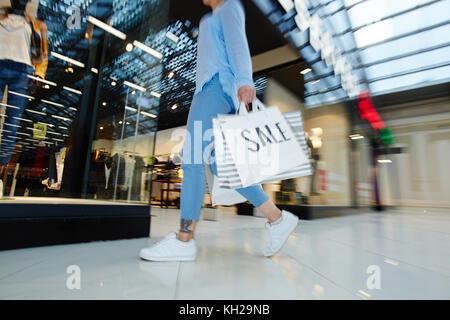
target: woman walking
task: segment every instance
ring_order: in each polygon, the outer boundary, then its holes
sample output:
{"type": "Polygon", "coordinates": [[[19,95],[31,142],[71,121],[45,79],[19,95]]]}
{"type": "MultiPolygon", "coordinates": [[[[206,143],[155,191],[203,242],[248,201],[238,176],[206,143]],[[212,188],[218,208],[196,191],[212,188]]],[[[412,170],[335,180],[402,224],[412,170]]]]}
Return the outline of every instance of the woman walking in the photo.
{"type": "MultiPolygon", "coordinates": [[[[187,130],[182,152],[182,166],[184,174],[182,183],[180,211],[181,219],[179,233],[172,232],[162,240],[151,247],[142,249],[139,256],[143,259],[154,261],[191,261],[196,259],[197,249],[194,237],[195,228],[199,218],[204,196],[206,184],[203,152],[209,144],[202,138],[205,131],[212,129],[212,119],[219,114],[235,113],[237,107],[242,101],[248,109],[248,104],[255,100],[256,94],[252,77],[252,70],[251,59],[245,31],[245,16],[244,9],[240,0],[203,0],[204,5],[211,7],[212,11],[201,19],[199,30],[197,56],[196,89],[190,109],[187,122],[187,130]]],[[[279,210],[259,185],[242,188],[236,190],[253,204],[267,219],[266,227],[269,232],[269,243],[265,246],[264,256],[270,256],[279,251],[298,222],[298,218],[290,212],[279,210]]],[[[212,170],[216,171],[213,163],[212,170]]]]}

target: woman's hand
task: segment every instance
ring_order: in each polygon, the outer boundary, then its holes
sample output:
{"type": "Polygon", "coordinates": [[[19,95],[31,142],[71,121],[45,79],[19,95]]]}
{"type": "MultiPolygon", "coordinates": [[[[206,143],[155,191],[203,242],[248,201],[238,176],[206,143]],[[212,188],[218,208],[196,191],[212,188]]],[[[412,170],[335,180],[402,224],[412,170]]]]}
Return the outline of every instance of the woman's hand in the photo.
{"type": "Polygon", "coordinates": [[[254,87],[250,85],[244,85],[238,89],[238,95],[239,103],[242,102],[244,102],[248,111],[249,111],[249,103],[250,103],[256,99],[256,91],[254,87]]]}

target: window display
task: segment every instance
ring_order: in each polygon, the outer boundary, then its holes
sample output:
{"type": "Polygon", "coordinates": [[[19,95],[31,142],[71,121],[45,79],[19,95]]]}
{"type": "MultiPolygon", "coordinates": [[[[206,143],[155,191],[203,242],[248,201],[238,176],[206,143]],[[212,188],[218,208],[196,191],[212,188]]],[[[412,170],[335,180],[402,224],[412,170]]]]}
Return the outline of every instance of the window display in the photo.
{"type": "Polygon", "coordinates": [[[0,7],[0,177],[3,197],[26,199],[39,197],[77,198],[149,204],[153,165],[151,160],[162,92],[162,80],[167,62],[165,54],[175,51],[177,36],[175,26],[169,43],[166,33],[169,23],[169,2],[160,0],[114,1],[103,2],[86,0],[57,1],[53,0],[0,0],[0,7]]]}

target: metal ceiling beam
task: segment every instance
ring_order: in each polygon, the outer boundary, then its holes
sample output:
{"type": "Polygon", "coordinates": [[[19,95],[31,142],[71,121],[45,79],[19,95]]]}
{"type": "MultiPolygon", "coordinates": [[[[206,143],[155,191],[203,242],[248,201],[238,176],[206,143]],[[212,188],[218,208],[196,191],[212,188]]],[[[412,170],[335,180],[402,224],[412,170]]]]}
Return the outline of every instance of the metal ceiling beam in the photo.
{"type": "MultiPolygon", "coordinates": [[[[387,76],[384,76],[364,81],[364,83],[368,84],[379,81],[386,80],[393,78],[411,74],[425,71],[439,68],[443,67],[450,66],[450,61],[442,63],[440,63],[431,65],[424,67],[417,68],[405,71],[394,73],[387,76]]],[[[305,95],[305,98],[308,97],[333,91],[340,89],[343,86],[339,85],[327,89],[322,91],[318,90],[305,95]]]]}
{"type": "Polygon", "coordinates": [[[409,32],[408,32],[395,36],[382,40],[376,42],[365,46],[359,47],[346,51],[342,52],[342,55],[344,55],[358,51],[361,51],[384,43],[393,41],[408,37],[413,35],[431,30],[450,24],[450,20],[447,20],[424,28],[423,28],[409,32]]]}
{"type": "MultiPolygon", "coordinates": [[[[361,29],[378,23],[383,21],[397,17],[416,10],[426,7],[438,2],[443,1],[441,0],[435,0],[428,2],[396,13],[383,17],[375,21],[368,23],[362,25],[357,27],[351,28],[351,27],[339,33],[332,34],[332,38],[341,36],[351,32],[353,33],[361,29]]],[[[331,13],[320,18],[324,19],[328,17],[332,15],[331,13]]],[[[365,0],[361,2],[364,2],[368,0],[365,0]]]]}

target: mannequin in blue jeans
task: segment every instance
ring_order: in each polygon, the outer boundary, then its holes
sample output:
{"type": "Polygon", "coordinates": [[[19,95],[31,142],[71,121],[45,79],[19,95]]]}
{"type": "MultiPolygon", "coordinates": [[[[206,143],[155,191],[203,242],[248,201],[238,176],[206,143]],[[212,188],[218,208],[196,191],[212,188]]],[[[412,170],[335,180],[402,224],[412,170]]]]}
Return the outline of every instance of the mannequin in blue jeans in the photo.
{"type": "Polygon", "coordinates": [[[8,86],[7,104],[6,106],[5,117],[2,134],[0,162],[1,165],[7,165],[9,161],[12,150],[15,144],[17,127],[20,123],[20,119],[16,119],[21,117],[28,101],[27,98],[17,94],[27,94],[28,85],[30,80],[26,75],[33,74],[34,70],[32,66],[10,60],[0,59],[0,103],[4,95],[4,91],[7,84],[8,86]]]}
{"type": "Polygon", "coordinates": [[[27,76],[35,73],[30,52],[32,30],[32,26],[29,21],[25,16],[25,7],[28,1],[24,0],[12,0],[10,9],[0,8],[0,103],[2,103],[6,86],[8,86],[7,105],[0,105],[5,108],[4,121],[0,153],[0,164],[2,167],[8,164],[10,157],[16,141],[16,135],[21,118],[28,101],[23,95],[27,94],[30,80],[27,76]]]}
{"type": "MultiPolygon", "coordinates": [[[[250,54],[245,32],[245,15],[243,6],[240,0],[203,0],[204,4],[212,8],[212,12],[204,16],[200,21],[197,51],[196,88],[187,121],[187,130],[182,152],[182,161],[183,175],[180,210],[181,220],[179,232],[170,234],[161,241],[149,248],[141,249],[140,258],[153,261],[188,261],[195,260],[197,252],[194,236],[195,228],[199,218],[206,187],[205,168],[206,159],[204,150],[211,143],[212,133],[212,119],[219,114],[234,113],[239,103],[245,103],[247,110],[250,103],[257,98],[252,77],[252,67],[250,54]]],[[[251,202],[267,219],[266,227],[269,231],[269,242],[264,251],[264,255],[270,256],[278,252],[296,226],[299,219],[287,211],[280,211],[264,192],[261,186],[252,186],[236,190],[251,202]]],[[[213,163],[212,170],[216,171],[213,163]]]]}

